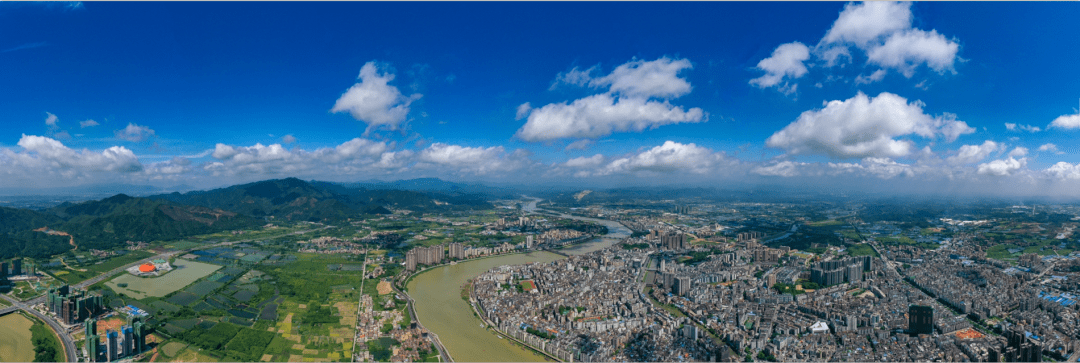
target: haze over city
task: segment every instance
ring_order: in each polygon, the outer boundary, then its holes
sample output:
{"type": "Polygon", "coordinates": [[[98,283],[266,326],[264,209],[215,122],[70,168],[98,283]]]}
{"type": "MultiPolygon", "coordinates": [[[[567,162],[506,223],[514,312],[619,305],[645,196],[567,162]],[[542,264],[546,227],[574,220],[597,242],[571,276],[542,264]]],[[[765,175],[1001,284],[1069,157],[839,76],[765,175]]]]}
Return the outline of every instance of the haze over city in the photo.
{"type": "Polygon", "coordinates": [[[666,184],[751,188],[762,185],[844,191],[894,191],[946,195],[1075,196],[1080,184],[1080,164],[1075,141],[1080,128],[1080,71],[1073,60],[1080,58],[1077,18],[1080,8],[1071,3],[673,3],[304,3],[7,3],[0,4],[0,124],[0,188],[8,194],[27,194],[88,185],[150,185],[161,190],[212,187],[282,177],[343,181],[392,180],[431,177],[460,182],[604,187],[666,184]]]}

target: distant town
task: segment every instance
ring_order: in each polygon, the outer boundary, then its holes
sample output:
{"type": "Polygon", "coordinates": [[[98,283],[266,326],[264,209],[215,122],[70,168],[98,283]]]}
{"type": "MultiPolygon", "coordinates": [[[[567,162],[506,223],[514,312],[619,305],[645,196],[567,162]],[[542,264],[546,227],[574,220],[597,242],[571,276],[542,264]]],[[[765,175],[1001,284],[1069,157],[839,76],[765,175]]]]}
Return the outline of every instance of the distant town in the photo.
{"type": "MultiPolygon", "coordinates": [[[[269,223],[170,240],[125,241],[105,250],[74,247],[55,256],[6,258],[0,265],[4,329],[33,325],[33,356],[55,361],[359,361],[402,362],[499,360],[600,361],[1075,361],[1080,360],[1080,244],[1074,231],[1080,223],[1080,207],[1067,205],[971,204],[967,206],[912,205],[851,199],[793,203],[718,201],[702,197],[660,200],[567,193],[537,197],[497,198],[470,208],[421,211],[391,207],[385,214],[318,222],[269,219],[269,223]],[[491,346],[490,353],[467,348],[468,342],[491,346]]],[[[33,232],[78,244],[81,235],[39,226],[33,232]]]]}

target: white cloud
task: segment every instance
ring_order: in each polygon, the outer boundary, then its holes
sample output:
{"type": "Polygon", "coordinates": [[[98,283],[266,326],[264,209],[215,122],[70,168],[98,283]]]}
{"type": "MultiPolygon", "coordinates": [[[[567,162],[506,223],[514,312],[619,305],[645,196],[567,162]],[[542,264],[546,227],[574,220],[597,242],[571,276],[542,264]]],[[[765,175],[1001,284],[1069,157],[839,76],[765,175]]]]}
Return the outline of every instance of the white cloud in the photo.
{"type": "Polygon", "coordinates": [[[793,81],[808,72],[804,64],[814,59],[824,64],[825,68],[831,68],[838,65],[842,66],[853,60],[852,49],[866,54],[866,65],[875,65],[881,68],[868,75],[858,75],[855,80],[855,84],[867,84],[882,80],[890,68],[898,71],[910,79],[918,67],[925,65],[940,74],[953,70],[960,44],[933,30],[926,31],[912,27],[913,18],[910,2],[869,1],[860,3],[848,3],[827,32],[811,50],[797,42],[782,45],[768,58],[759,63],[758,69],[766,69],[763,65],[768,61],[773,68],[765,76],[751,80],[751,84],[764,88],[775,85],[782,91],[793,92],[795,84],[780,84],[785,74],[793,81]],[[786,46],[792,46],[786,54],[780,50],[786,46]]]}
{"type": "Polygon", "coordinates": [[[1080,179],[1080,163],[1074,165],[1066,162],[1061,161],[1044,170],[1044,173],[1058,179],[1064,179],[1075,180],[1080,179]]]}
{"type": "Polygon", "coordinates": [[[790,161],[780,161],[767,166],[759,166],[752,169],[751,172],[761,175],[768,176],[793,177],[800,175],[799,168],[808,165],[807,163],[790,161]]]}
{"type": "Polygon", "coordinates": [[[47,116],[45,122],[47,126],[53,127],[57,127],[58,119],[58,117],[52,113],[46,112],[47,116]]]}
{"type": "Polygon", "coordinates": [[[565,162],[564,165],[568,167],[581,168],[594,168],[601,165],[604,161],[605,157],[601,154],[596,154],[590,157],[579,157],[571,159],[565,162]]]}
{"type": "Polygon", "coordinates": [[[987,139],[982,145],[964,145],[960,147],[956,155],[951,156],[945,159],[950,165],[959,165],[976,163],[982,161],[992,153],[996,152],[1004,146],[987,139]]]}
{"type": "Polygon", "coordinates": [[[693,67],[688,59],[672,59],[664,57],[653,61],[636,60],[620,65],[610,74],[603,77],[591,79],[588,84],[593,87],[609,87],[609,92],[628,97],[642,97],[677,98],[690,93],[692,87],[685,79],[678,76],[681,71],[693,67]]]}
{"type": "Polygon", "coordinates": [[[154,163],[147,165],[143,172],[153,180],[172,179],[176,176],[189,173],[193,170],[191,167],[192,162],[186,158],[177,156],[167,161],[154,163]]]}
{"type": "Polygon", "coordinates": [[[1040,127],[1029,125],[1023,124],[1009,123],[1005,123],[1007,130],[1012,131],[1019,131],[1017,130],[1025,131],[1033,133],[1043,131],[1040,127]]]}
{"type": "Polygon", "coordinates": [[[424,168],[433,166],[438,167],[449,167],[451,173],[469,173],[481,175],[485,174],[506,172],[520,169],[526,165],[527,152],[523,150],[518,150],[508,155],[502,146],[486,147],[470,147],[440,143],[434,143],[417,154],[418,167],[424,168]]]}
{"type": "Polygon", "coordinates": [[[1037,150],[1041,152],[1046,151],[1052,152],[1056,154],[1063,154],[1063,152],[1059,151],[1058,147],[1054,144],[1052,143],[1048,143],[1040,146],[1037,150]]]}
{"type": "Polygon", "coordinates": [[[591,140],[587,139],[578,140],[570,143],[565,147],[565,150],[583,150],[595,142],[591,140]]]}
{"type": "Polygon", "coordinates": [[[705,112],[699,108],[684,109],[669,103],[667,99],[680,97],[690,92],[692,87],[686,80],[677,76],[680,71],[693,68],[688,60],[663,58],[652,61],[634,60],[619,66],[609,75],[595,78],[591,76],[593,68],[585,71],[573,70],[566,74],[561,74],[555,82],[590,86],[596,88],[607,87],[607,92],[593,95],[570,102],[554,103],[533,109],[529,103],[519,105],[516,115],[518,119],[527,117],[527,121],[516,133],[517,137],[528,142],[547,141],[564,138],[597,138],[607,136],[614,132],[640,131],[668,124],[701,122],[707,119],[705,112]]]}
{"type": "Polygon", "coordinates": [[[1013,150],[1009,152],[1008,156],[1011,158],[1021,158],[1027,155],[1029,151],[1027,148],[1018,146],[1013,149],[1013,150]]]}
{"type": "Polygon", "coordinates": [[[96,126],[100,125],[99,123],[94,120],[90,119],[79,122],[80,123],[80,127],[83,128],[96,126]]]}
{"type": "Polygon", "coordinates": [[[923,113],[921,101],[908,103],[907,99],[885,91],[872,99],[860,92],[854,97],[844,101],[836,100],[828,102],[824,108],[803,112],[796,121],[766,139],[766,146],[784,149],[793,154],[823,154],[835,159],[875,157],[901,157],[910,154],[915,144],[909,140],[899,140],[894,138],[914,134],[927,138],[941,136],[950,142],[960,135],[975,132],[962,121],[955,120],[955,115],[947,114],[935,118],[923,113]]]}
{"type": "Polygon", "coordinates": [[[532,108],[529,102],[527,102],[520,105],[519,105],[516,111],[516,120],[520,120],[528,116],[529,112],[533,109],[532,108]]]}
{"type": "Polygon", "coordinates": [[[146,126],[142,126],[132,123],[130,123],[123,129],[113,131],[116,138],[133,142],[140,142],[145,140],[148,138],[155,136],[155,131],[146,126]]]}
{"type": "Polygon", "coordinates": [[[281,138],[283,144],[291,144],[296,142],[297,138],[290,134],[286,135],[281,138]]]}
{"type": "Polygon", "coordinates": [[[882,179],[890,179],[902,175],[910,177],[915,175],[915,171],[911,165],[899,163],[888,158],[881,158],[869,157],[864,159],[859,163],[827,163],[828,167],[834,170],[834,175],[838,173],[855,173],[872,176],[882,179]]]}
{"type": "Polygon", "coordinates": [[[910,79],[914,74],[915,68],[924,64],[939,73],[953,70],[953,65],[959,49],[959,44],[946,38],[934,30],[928,32],[917,29],[912,29],[890,35],[883,45],[871,48],[867,53],[869,63],[897,70],[910,79]]]}
{"type": "Polygon", "coordinates": [[[887,73],[884,69],[880,69],[867,76],[859,75],[855,80],[855,84],[868,84],[876,82],[881,81],[887,73]]]}
{"type": "Polygon", "coordinates": [[[519,129],[516,136],[526,141],[546,141],[564,138],[597,138],[609,135],[615,132],[640,131],[668,124],[701,122],[706,120],[705,112],[698,107],[685,110],[666,101],[647,100],[643,98],[618,98],[608,93],[590,96],[567,103],[559,103],[549,104],[530,112],[526,124],[519,129]]]}
{"type": "Polygon", "coordinates": [[[911,3],[904,2],[870,1],[861,3],[848,3],[822,39],[822,43],[851,43],[863,48],[889,34],[909,28],[912,22],[911,3]]]}
{"type": "MultiPolygon", "coordinates": [[[[806,66],[802,63],[809,59],[810,54],[807,46],[799,42],[793,42],[780,45],[774,50],[769,58],[762,59],[757,65],[757,68],[766,72],[764,76],[750,80],[749,83],[760,88],[766,88],[779,85],[784,78],[797,79],[808,73],[806,66]]],[[[794,92],[795,88],[785,88],[791,91],[785,93],[790,93],[794,92]]]]}
{"type": "Polygon", "coordinates": [[[1076,129],[1080,128],[1080,114],[1074,114],[1070,115],[1063,115],[1058,117],[1052,121],[1048,128],[1054,127],[1064,129],[1076,129]]]}
{"type": "Polygon", "coordinates": [[[272,176],[289,175],[352,175],[365,172],[375,172],[387,168],[400,167],[398,160],[402,155],[391,151],[388,143],[359,138],[355,138],[334,147],[327,147],[309,151],[297,148],[290,150],[279,144],[265,146],[259,143],[252,146],[234,146],[218,143],[210,155],[219,161],[204,165],[203,169],[217,175],[268,175],[272,176]]]}
{"type": "Polygon", "coordinates": [[[1005,159],[1000,159],[978,165],[977,173],[982,175],[1003,176],[1008,176],[1026,166],[1026,158],[1016,159],[1012,157],[1005,159]]]}
{"type": "Polygon", "coordinates": [[[645,171],[664,172],[687,171],[698,174],[702,174],[712,171],[719,165],[732,163],[723,154],[714,152],[709,149],[692,143],[684,144],[672,141],[667,141],[661,145],[631,156],[615,159],[598,172],[599,175],[645,171]]]}
{"type": "Polygon", "coordinates": [[[10,163],[9,168],[0,168],[21,173],[36,173],[48,170],[55,171],[70,177],[89,172],[109,172],[128,173],[140,171],[143,167],[133,152],[121,146],[114,146],[98,152],[87,150],[72,150],[59,141],[48,137],[28,135],[23,134],[17,145],[23,148],[24,152],[19,153],[6,149],[2,150],[3,156],[0,160],[0,164],[10,163]]]}
{"type": "Polygon", "coordinates": [[[578,86],[587,86],[593,78],[591,74],[598,69],[598,66],[594,66],[584,70],[580,70],[577,66],[567,72],[558,74],[555,80],[549,89],[550,90],[556,89],[558,85],[563,84],[578,86]]]}
{"type": "Polygon", "coordinates": [[[395,131],[401,123],[405,121],[409,112],[409,105],[423,95],[416,94],[406,97],[396,87],[388,84],[396,77],[390,73],[380,73],[375,62],[371,61],[363,66],[358,77],[361,81],[350,87],[335,103],[331,111],[335,113],[348,112],[356,119],[368,123],[368,132],[382,126],[395,131]]]}

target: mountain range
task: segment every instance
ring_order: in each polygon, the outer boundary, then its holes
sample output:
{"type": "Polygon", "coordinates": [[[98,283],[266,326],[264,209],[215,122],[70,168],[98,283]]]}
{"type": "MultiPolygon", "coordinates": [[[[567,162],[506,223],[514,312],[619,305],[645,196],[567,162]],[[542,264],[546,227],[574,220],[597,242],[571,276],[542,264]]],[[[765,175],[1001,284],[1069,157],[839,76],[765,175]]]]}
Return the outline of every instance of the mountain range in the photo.
{"type": "Polygon", "coordinates": [[[406,181],[401,184],[345,184],[289,178],[263,181],[204,191],[162,194],[140,197],[118,194],[107,198],[77,203],[67,202],[45,210],[33,210],[0,207],[0,258],[19,256],[44,258],[75,248],[68,237],[45,233],[48,229],[68,233],[80,249],[105,249],[123,246],[126,241],[146,241],[180,239],[188,236],[254,227],[273,221],[298,221],[331,222],[390,214],[392,209],[425,212],[490,208],[485,195],[470,192],[482,190],[474,187],[464,187],[438,180],[406,181]],[[424,188],[428,191],[411,190],[424,188]]]}

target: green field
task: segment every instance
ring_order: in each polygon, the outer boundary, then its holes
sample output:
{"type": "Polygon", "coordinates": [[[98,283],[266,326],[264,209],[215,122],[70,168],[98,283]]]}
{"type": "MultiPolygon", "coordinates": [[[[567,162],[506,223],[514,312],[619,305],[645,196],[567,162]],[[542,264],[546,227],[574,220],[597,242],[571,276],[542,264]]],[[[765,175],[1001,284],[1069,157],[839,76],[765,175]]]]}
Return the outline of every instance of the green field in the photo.
{"type": "Polygon", "coordinates": [[[140,299],[150,296],[157,297],[162,297],[181,289],[221,268],[222,266],[181,259],[177,259],[172,263],[174,270],[160,277],[142,278],[125,273],[106,283],[108,287],[117,292],[140,299]],[[119,287],[118,283],[126,283],[128,287],[119,287]]]}
{"type": "Polygon", "coordinates": [[[31,327],[34,325],[32,321],[17,313],[13,313],[0,318],[0,362],[30,362],[34,360],[35,354],[32,342],[31,327]]]}
{"type": "Polygon", "coordinates": [[[851,256],[870,256],[879,257],[878,253],[869,245],[865,244],[858,244],[849,246],[846,252],[851,256]]]}

